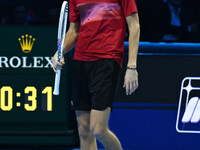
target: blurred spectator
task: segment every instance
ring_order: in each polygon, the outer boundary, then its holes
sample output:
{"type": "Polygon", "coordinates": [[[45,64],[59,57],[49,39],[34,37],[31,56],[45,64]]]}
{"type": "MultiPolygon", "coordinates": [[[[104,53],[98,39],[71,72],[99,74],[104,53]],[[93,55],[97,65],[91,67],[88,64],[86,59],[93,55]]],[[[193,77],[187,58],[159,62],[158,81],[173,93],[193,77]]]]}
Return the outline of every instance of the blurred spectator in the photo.
{"type": "Polygon", "coordinates": [[[191,41],[191,37],[198,32],[198,25],[193,14],[192,15],[191,7],[192,1],[176,0],[141,0],[139,9],[140,7],[141,15],[140,13],[141,21],[141,40],[148,41],[158,42],[162,41],[167,42],[186,42],[191,41]]]}
{"type": "Polygon", "coordinates": [[[34,10],[30,8],[30,9],[27,10],[27,12],[24,25],[26,25],[26,26],[30,24],[34,24],[35,21],[37,24],[37,21],[34,10]]]}
{"type": "Polygon", "coordinates": [[[200,41],[200,0],[193,0],[193,3],[191,3],[192,11],[192,13],[194,17],[198,24],[198,30],[199,28],[198,32],[195,32],[191,37],[189,42],[194,42],[199,43],[200,41]]]}
{"type": "Polygon", "coordinates": [[[183,0],[169,0],[163,4],[161,13],[163,16],[160,23],[163,28],[163,35],[161,40],[163,41],[170,42],[180,42],[189,41],[191,36],[196,32],[198,31],[198,27],[197,23],[193,17],[189,6],[183,3],[183,0]]]}
{"type": "MultiPolygon", "coordinates": [[[[200,42],[200,0],[136,0],[138,7],[140,20],[141,34],[141,41],[147,41],[158,42],[162,41],[169,42],[200,42]]],[[[52,25],[57,26],[59,17],[60,8],[63,0],[15,0],[0,0],[0,25],[23,25],[27,26],[34,25],[52,25]]],[[[128,37],[125,38],[128,39],[128,37]]]]}
{"type": "Polygon", "coordinates": [[[27,26],[32,25],[56,25],[58,24],[59,14],[60,8],[63,1],[64,0],[41,0],[43,1],[37,0],[14,0],[16,1],[10,0],[0,0],[0,25],[23,25],[27,26]]]}
{"type": "Polygon", "coordinates": [[[20,25],[24,25],[26,16],[26,9],[24,4],[20,4],[16,6],[15,11],[15,19],[16,23],[20,25]]]}
{"type": "Polygon", "coordinates": [[[0,25],[4,25],[9,21],[9,17],[7,9],[4,5],[3,7],[3,3],[5,3],[5,1],[0,1],[0,25]]]}
{"type": "Polygon", "coordinates": [[[57,25],[58,24],[59,10],[57,8],[53,7],[54,8],[48,8],[47,14],[48,24],[57,25]]]}

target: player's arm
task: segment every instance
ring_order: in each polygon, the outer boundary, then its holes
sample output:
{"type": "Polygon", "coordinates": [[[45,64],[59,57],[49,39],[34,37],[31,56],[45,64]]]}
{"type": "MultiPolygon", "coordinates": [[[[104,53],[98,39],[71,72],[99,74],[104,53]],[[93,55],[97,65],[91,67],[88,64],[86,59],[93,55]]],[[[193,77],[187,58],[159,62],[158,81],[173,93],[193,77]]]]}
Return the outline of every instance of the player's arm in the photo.
{"type": "Polygon", "coordinates": [[[80,24],[79,22],[75,23],[70,23],[70,26],[68,32],[66,34],[64,44],[63,50],[63,54],[67,53],[69,51],[73,48],[77,41],[79,36],[80,24]]]}
{"type": "MultiPolygon", "coordinates": [[[[80,24],[79,22],[75,23],[70,23],[70,26],[66,34],[64,44],[63,51],[63,55],[69,51],[73,48],[77,41],[79,36],[80,24]]],[[[63,56],[60,63],[58,60],[58,53],[57,51],[54,55],[53,59],[52,57],[53,68],[55,72],[57,72],[56,69],[61,69],[64,64],[64,58],[63,56]]]]}
{"type": "Polygon", "coordinates": [[[139,44],[140,32],[140,27],[138,13],[132,13],[130,16],[126,17],[127,25],[128,23],[129,35],[129,51],[128,60],[127,69],[124,82],[124,86],[126,89],[126,94],[129,95],[130,95],[137,89],[138,85],[138,81],[137,64],[137,57],[139,44]]]}
{"type": "Polygon", "coordinates": [[[129,31],[129,49],[128,62],[127,67],[133,68],[137,68],[137,59],[139,43],[140,33],[140,27],[138,13],[132,13],[130,16],[126,17],[127,22],[129,31]]]}

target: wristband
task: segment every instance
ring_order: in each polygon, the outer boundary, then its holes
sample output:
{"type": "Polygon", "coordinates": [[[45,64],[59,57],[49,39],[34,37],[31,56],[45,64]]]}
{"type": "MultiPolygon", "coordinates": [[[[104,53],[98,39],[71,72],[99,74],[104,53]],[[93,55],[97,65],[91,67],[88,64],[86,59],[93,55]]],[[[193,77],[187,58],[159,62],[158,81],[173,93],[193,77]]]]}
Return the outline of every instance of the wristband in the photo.
{"type": "Polygon", "coordinates": [[[136,70],[137,68],[128,67],[127,65],[127,69],[132,70],[136,70]]]}

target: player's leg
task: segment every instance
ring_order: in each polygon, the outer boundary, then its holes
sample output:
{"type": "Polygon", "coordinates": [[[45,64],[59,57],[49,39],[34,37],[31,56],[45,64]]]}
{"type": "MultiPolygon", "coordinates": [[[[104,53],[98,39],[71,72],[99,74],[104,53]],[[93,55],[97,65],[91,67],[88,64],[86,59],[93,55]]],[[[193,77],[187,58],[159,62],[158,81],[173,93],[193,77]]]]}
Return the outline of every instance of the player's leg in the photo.
{"type": "Polygon", "coordinates": [[[76,111],[76,115],[78,123],[78,128],[80,140],[80,144],[81,150],[97,150],[96,141],[96,139],[93,134],[90,130],[90,111],[76,111]]]}
{"type": "Polygon", "coordinates": [[[90,128],[90,120],[91,100],[89,90],[87,85],[87,81],[86,76],[84,73],[84,65],[83,67],[84,62],[74,60],[73,63],[72,72],[73,70],[72,81],[72,103],[71,101],[72,108],[76,110],[76,116],[78,124],[78,129],[79,133],[81,150],[95,150],[97,149],[96,144],[96,140],[92,133],[91,135],[90,128]]]}
{"type": "Polygon", "coordinates": [[[91,130],[97,139],[104,145],[105,149],[110,150],[122,150],[121,145],[117,137],[109,130],[108,126],[108,122],[112,105],[114,99],[114,95],[116,87],[117,79],[120,68],[118,63],[115,60],[111,59],[103,59],[92,63],[89,63],[88,68],[89,80],[89,88],[91,93],[92,101],[92,107],[90,119],[90,126],[91,130]]]}
{"type": "Polygon", "coordinates": [[[111,108],[107,108],[107,109],[102,111],[94,110],[91,111],[90,124],[90,129],[94,135],[103,145],[106,150],[122,150],[122,148],[120,142],[116,136],[109,130],[108,126],[108,122],[110,114],[111,108]]]}

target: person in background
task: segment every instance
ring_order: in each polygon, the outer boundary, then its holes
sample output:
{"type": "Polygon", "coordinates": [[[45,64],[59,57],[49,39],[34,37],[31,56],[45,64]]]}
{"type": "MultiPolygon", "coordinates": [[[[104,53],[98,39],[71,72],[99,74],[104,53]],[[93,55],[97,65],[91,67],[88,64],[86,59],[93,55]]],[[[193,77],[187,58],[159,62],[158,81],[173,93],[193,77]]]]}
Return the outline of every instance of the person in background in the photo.
{"type": "Polygon", "coordinates": [[[192,9],[192,12],[191,10],[192,15],[196,21],[198,25],[198,30],[194,32],[191,36],[189,40],[189,42],[194,43],[200,43],[200,29],[199,31],[200,27],[200,1],[198,0],[193,0],[191,1],[193,2],[189,1],[192,9]]]}
{"type": "Polygon", "coordinates": [[[161,33],[163,34],[162,37],[161,41],[170,42],[186,42],[190,40],[191,35],[198,31],[198,26],[191,12],[191,8],[182,0],[168,0],[165,2],[163,2],[163,5],[161,11],[160,24],[162,31],[161,33]]]}

